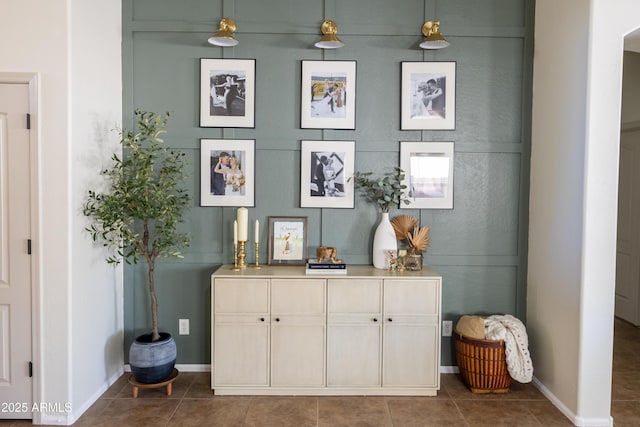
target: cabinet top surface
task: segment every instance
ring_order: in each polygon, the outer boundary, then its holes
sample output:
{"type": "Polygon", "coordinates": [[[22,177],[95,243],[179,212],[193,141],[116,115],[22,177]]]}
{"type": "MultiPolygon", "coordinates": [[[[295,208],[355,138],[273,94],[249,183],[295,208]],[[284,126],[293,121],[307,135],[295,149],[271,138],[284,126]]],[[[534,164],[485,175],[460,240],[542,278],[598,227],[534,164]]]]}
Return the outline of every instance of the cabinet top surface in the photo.
{"type": "Polygon", "coordinates": [[[347,277],[350,278],[368,278],[397,279],[428,278],[441,279],[441,275],[427,267],[423,267],[423,271],[412,271],[392,272],[367,265],[348,265],[347,270],[347,274],[305,274],[305,266],[261,266],[261,269],[255,269],[250,266],[239,271],[232,271],[233,265],[222,265],[211,276],[215,278],[242,277],[265,278],[278,278],[282,277],[287,278],[295,277],[316,278],[325,278],[339,279],[347,277]]]}

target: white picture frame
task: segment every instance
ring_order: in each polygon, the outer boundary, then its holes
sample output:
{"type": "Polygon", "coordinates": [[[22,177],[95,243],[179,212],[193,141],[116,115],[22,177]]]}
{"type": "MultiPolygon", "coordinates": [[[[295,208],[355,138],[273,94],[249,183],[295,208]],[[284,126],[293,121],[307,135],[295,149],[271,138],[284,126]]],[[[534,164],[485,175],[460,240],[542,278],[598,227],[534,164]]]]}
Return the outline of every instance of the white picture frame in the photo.
{"type": "Polygon", "coordinates": [[[336,129],[355,129],[356,73],[356,61],[326,61],[302,60],[301,102],[301,128],[336,129]]]}
{"type": "Polygon", "coordinates": [[[452,209],[454,192],[454,142],[400,142],[400,167],[405,173],[405,178],[402,183],[406,186],[405,195],[410,202],[399,206],[403,209],[452,209]]]}
{"type": "Polygon", "coordinates": [[[455,130],[456,122],[456,62],[401,62],[401,130],[455,130]]]}
{"type": "Polygon", "coordinates": [[[354,208],[354,181],[348,179],[354,174],[355,160],[355,141],[318,141],[302,140],[301,145],[301,192],[300,207],[333,208],[354,208]]]}
{"type": "Polygon", "coordinates": [[[255,67],[256,61],[252,59],[213,59],[201,58],[200,83],[200,127],[224,127],[255,128],[255,67]]]}

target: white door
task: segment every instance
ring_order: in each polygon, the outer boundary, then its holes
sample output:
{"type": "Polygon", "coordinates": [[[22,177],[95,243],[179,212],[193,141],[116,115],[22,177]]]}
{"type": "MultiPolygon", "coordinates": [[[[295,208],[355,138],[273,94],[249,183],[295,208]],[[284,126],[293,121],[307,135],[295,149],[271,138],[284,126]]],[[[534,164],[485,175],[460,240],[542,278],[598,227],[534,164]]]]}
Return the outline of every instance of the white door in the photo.
{"type": "Polygon", "coordinates": [[[618,218],[617,243],[615,315],[637,326],[640,321],[638,312],[640,285],[640,193],[640,130],[634,131],[622,131],[621,136],[619,178],[618,218]]]}
{"type": "Polygon", "coordinates": [[[29,93],[29,84],[0,84],[0,405],[0,418],[31,418],[32,394],[32,384],[30,372],[32,333],[31,324],[31,261],[28,253],[30,233],[30,142],[27,120],[29,93]]]}

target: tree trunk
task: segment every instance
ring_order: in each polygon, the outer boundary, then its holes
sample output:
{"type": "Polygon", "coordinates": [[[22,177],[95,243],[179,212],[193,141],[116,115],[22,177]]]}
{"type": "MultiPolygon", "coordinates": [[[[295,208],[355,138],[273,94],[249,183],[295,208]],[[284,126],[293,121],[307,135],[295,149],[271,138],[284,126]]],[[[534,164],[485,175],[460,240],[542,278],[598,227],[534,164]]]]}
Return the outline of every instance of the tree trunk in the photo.
{"type": "Polygon", "coordinates": [[[155,291],[154,274],[154,260],[149,260],[148,267],[148,275],[149,291],[151,308],[152,326],[152,342],[158,341],[160,337],[158,327],[158,307],[156,295],[155,291]]]}

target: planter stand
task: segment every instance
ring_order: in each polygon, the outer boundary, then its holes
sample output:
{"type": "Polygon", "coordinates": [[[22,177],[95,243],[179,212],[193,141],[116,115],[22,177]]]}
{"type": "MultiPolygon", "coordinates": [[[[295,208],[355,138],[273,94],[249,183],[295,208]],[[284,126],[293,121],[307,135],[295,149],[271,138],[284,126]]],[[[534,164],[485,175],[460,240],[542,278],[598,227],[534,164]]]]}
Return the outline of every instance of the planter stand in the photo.
{"type": "Polygon", "coordinates": [[[178,375],[178,370],[174,368],[173,371],[168,379],[159,383],[151,384],[141,383],[135,380],[134,376],[132,375],[128,378],[129,383],[133,385],[133,398],[137,398],[138,396],[139,389],[150,389],[155,388],[166,387],[166,392],[167,396],[171,396],[172,392],[172,385],[178,375]]]}

